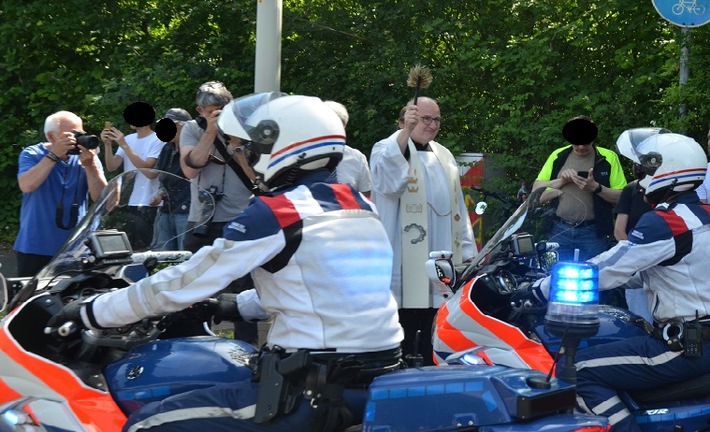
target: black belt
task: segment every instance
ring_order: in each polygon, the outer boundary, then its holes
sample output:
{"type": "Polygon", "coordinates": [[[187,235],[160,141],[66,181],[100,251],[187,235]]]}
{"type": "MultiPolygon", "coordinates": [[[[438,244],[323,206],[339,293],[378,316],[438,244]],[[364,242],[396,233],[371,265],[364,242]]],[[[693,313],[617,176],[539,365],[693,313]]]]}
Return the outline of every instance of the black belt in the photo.
{"type": "Polygon", "coordinates": [[[572,227],[580,228],[590,226],[595,224],[595,220],[594,219],[582,221],[580,222],[575,222],[566,220],[558,216],[555,217],[557,221],[572,227]]]}
{"type": "Polygon", "coordinates": [[[357,388],[364,384],[366,387],[377,376],[402,368],[401,353],[401,347],[375,352],[368,352],[351,354],[337,353],[311,353],[312,362],[318,364],[324,364],[329,366],[342,360],[357,361],[361,366],[359,373],[350,382],[351,386],[357,388]]]}
{"type": "MultiPolygon", "coordinates": [[[[401,368],[401,348],[377,352],[348,354],[340,353],[322,353],[312,354],[306,350],[299,350],[288,355],[278,347],[273,349],[263,348],[253,380],[259,383],[254,421],[260,424],[280,415],[289,414],[295,408],[302,397],[306,398],[315,410],[314,421],[334,420],[329,416],[341,414],[341,409],[345,409],[344,419],[352,416],[344,402],[342,395],[345,388],[365,389],[375,377],[401,368]]],[[[320,430],[342,430],[339,428],[316,428],[320,430]]]]}

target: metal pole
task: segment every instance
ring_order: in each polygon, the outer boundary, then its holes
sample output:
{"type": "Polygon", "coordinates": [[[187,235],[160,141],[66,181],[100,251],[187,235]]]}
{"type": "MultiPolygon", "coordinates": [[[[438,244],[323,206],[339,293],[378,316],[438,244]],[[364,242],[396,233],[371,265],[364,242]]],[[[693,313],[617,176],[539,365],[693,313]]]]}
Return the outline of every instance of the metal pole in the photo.
{"type": "Polygon", "coordinates": [[[681,48],[680,68],[679,75],[679,81],[681,100],[679,108],[679,114],[682,119],[687,113],[687,108],[685,102],[683,102],[684,96],[683,89],[687,82],[689,74],[688,64],[689,56],[689,49],[690,29],[686,27],[682,27],[681,30],[682,35],[681,48]]]}
{"type": "Polygon", "coordinates": [[[281,53],[282,11],[282,0],[257,0],[256,29],[256,46],[254,80],[254,92],[280,91],[281,53]]]}
{"type": "MultiPolygon", "coordinates": [[[[257,0],[256,45],[254,79],[254,92],[280,91],[281,53],[282,19],[282,0],[257,0]]],[[[266,337],[271,326],[272,320],[258,322],[258,343],[260,347],[266,343],[266,337]]]]}

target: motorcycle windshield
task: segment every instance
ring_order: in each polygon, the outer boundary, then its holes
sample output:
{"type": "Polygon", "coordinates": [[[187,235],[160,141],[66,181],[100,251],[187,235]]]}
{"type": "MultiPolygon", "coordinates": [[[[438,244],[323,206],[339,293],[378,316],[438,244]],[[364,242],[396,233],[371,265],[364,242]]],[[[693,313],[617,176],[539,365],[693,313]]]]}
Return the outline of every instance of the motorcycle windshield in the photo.
{"type": "Polygon", "coordinates": [[[177,239],[209,221],[214,213],[215,203],[211,194],[187,179],[166,172],[150,169],[138,169],[121,174],[109,181],[100,196],[73,230],[64,244],[49,264],[36,275],[33,282],[41,287],[37,281],[85,270],[91,266],[91,254],[87,243],[92,232],[104,230],[114,230],[126,233],[133,252],[168,250],[176,250],[177,239]],[[150,206],[133,206],[135,196],[150,196],[150,206]],[[155,179],[159,186],[151,185],[150,179],[155,179]],[[189,223],[174,223],[177,221],[189,221],[189,223]]]}
{"type": "MultiPolygon", "coordinates": [[[[464,271],[461,280],[466,281],[483,266],[487,264],[509,246],[508,240],[516,233],[532,233],[535,240],[541,241],[556,242],[555,236],[549,230],[551,223],[556,217],[557,206],[563,198],[568,208],[575,208],[575,216],[567,220],[571,227],[584,222],[588,207],[574,194],[551,188],[538,188],[530,194],[527,198],[485,244],[464,271]]],[[[571,184],[565,187],[576,187],[571,184]]]]}

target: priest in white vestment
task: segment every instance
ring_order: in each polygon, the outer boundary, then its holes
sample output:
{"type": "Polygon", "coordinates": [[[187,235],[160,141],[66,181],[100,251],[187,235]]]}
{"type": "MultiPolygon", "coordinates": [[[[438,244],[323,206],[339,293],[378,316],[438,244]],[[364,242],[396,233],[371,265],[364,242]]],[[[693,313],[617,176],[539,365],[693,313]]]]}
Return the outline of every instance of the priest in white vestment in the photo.
{"type": "Polygon", "coordinates": [[[461,188],[457,163],[450,151],[434,141],[442,123],[438,103],[431,98],[419,97],[415,106],[412,102],[401,111],[398,131],[375,144],[371,152],[370,165],[372,176],[372,197],[394,249],[394,267],[391,287],[399,306],[400,320],[406,332],[402,347],[406,355],[416,351],[423,356],[425,364],[432,364],[431,339],[431,325],[436,311],[445,298],[430,285],[423,268],[430,251],[448,250],[454,252],[454,263],[459,264],[473,258],[476,252],[471,225],[461,188]],[[421,330],[419,346],[415,348],[414,339],[417,330],[421,330]]]}

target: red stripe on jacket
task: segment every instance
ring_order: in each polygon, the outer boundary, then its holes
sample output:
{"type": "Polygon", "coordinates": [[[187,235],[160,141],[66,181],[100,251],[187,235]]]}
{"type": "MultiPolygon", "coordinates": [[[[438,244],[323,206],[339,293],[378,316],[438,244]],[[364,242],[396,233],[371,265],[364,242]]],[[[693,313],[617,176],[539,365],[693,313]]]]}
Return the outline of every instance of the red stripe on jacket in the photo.
{"type": "Polygon", "coordinates": [[[263,197],[262,199],[266,205],[267,204],[274,214],[281,228],[287,227],[299,221],[301,218],[299,213],[291,200],[284,195],[279,195],[272,197],[263,197]]]}
{"type": "Polygon", "coordinates": [[[355,197],[352,192],[350,186],[343,184],[337,184],[332,186],[333,191],[338,202],[343,209],[360,209],[361,205],[357,201],[355,197]]]}
{"type": "Polygon", "coordinates": [[[689,228],[683,218],[681,217],[673,211],[667,212],[659,211],[655,213],[657,214],[666,222],[668,226],[671,230],[674,237],[687,232],[689,228]]]}

